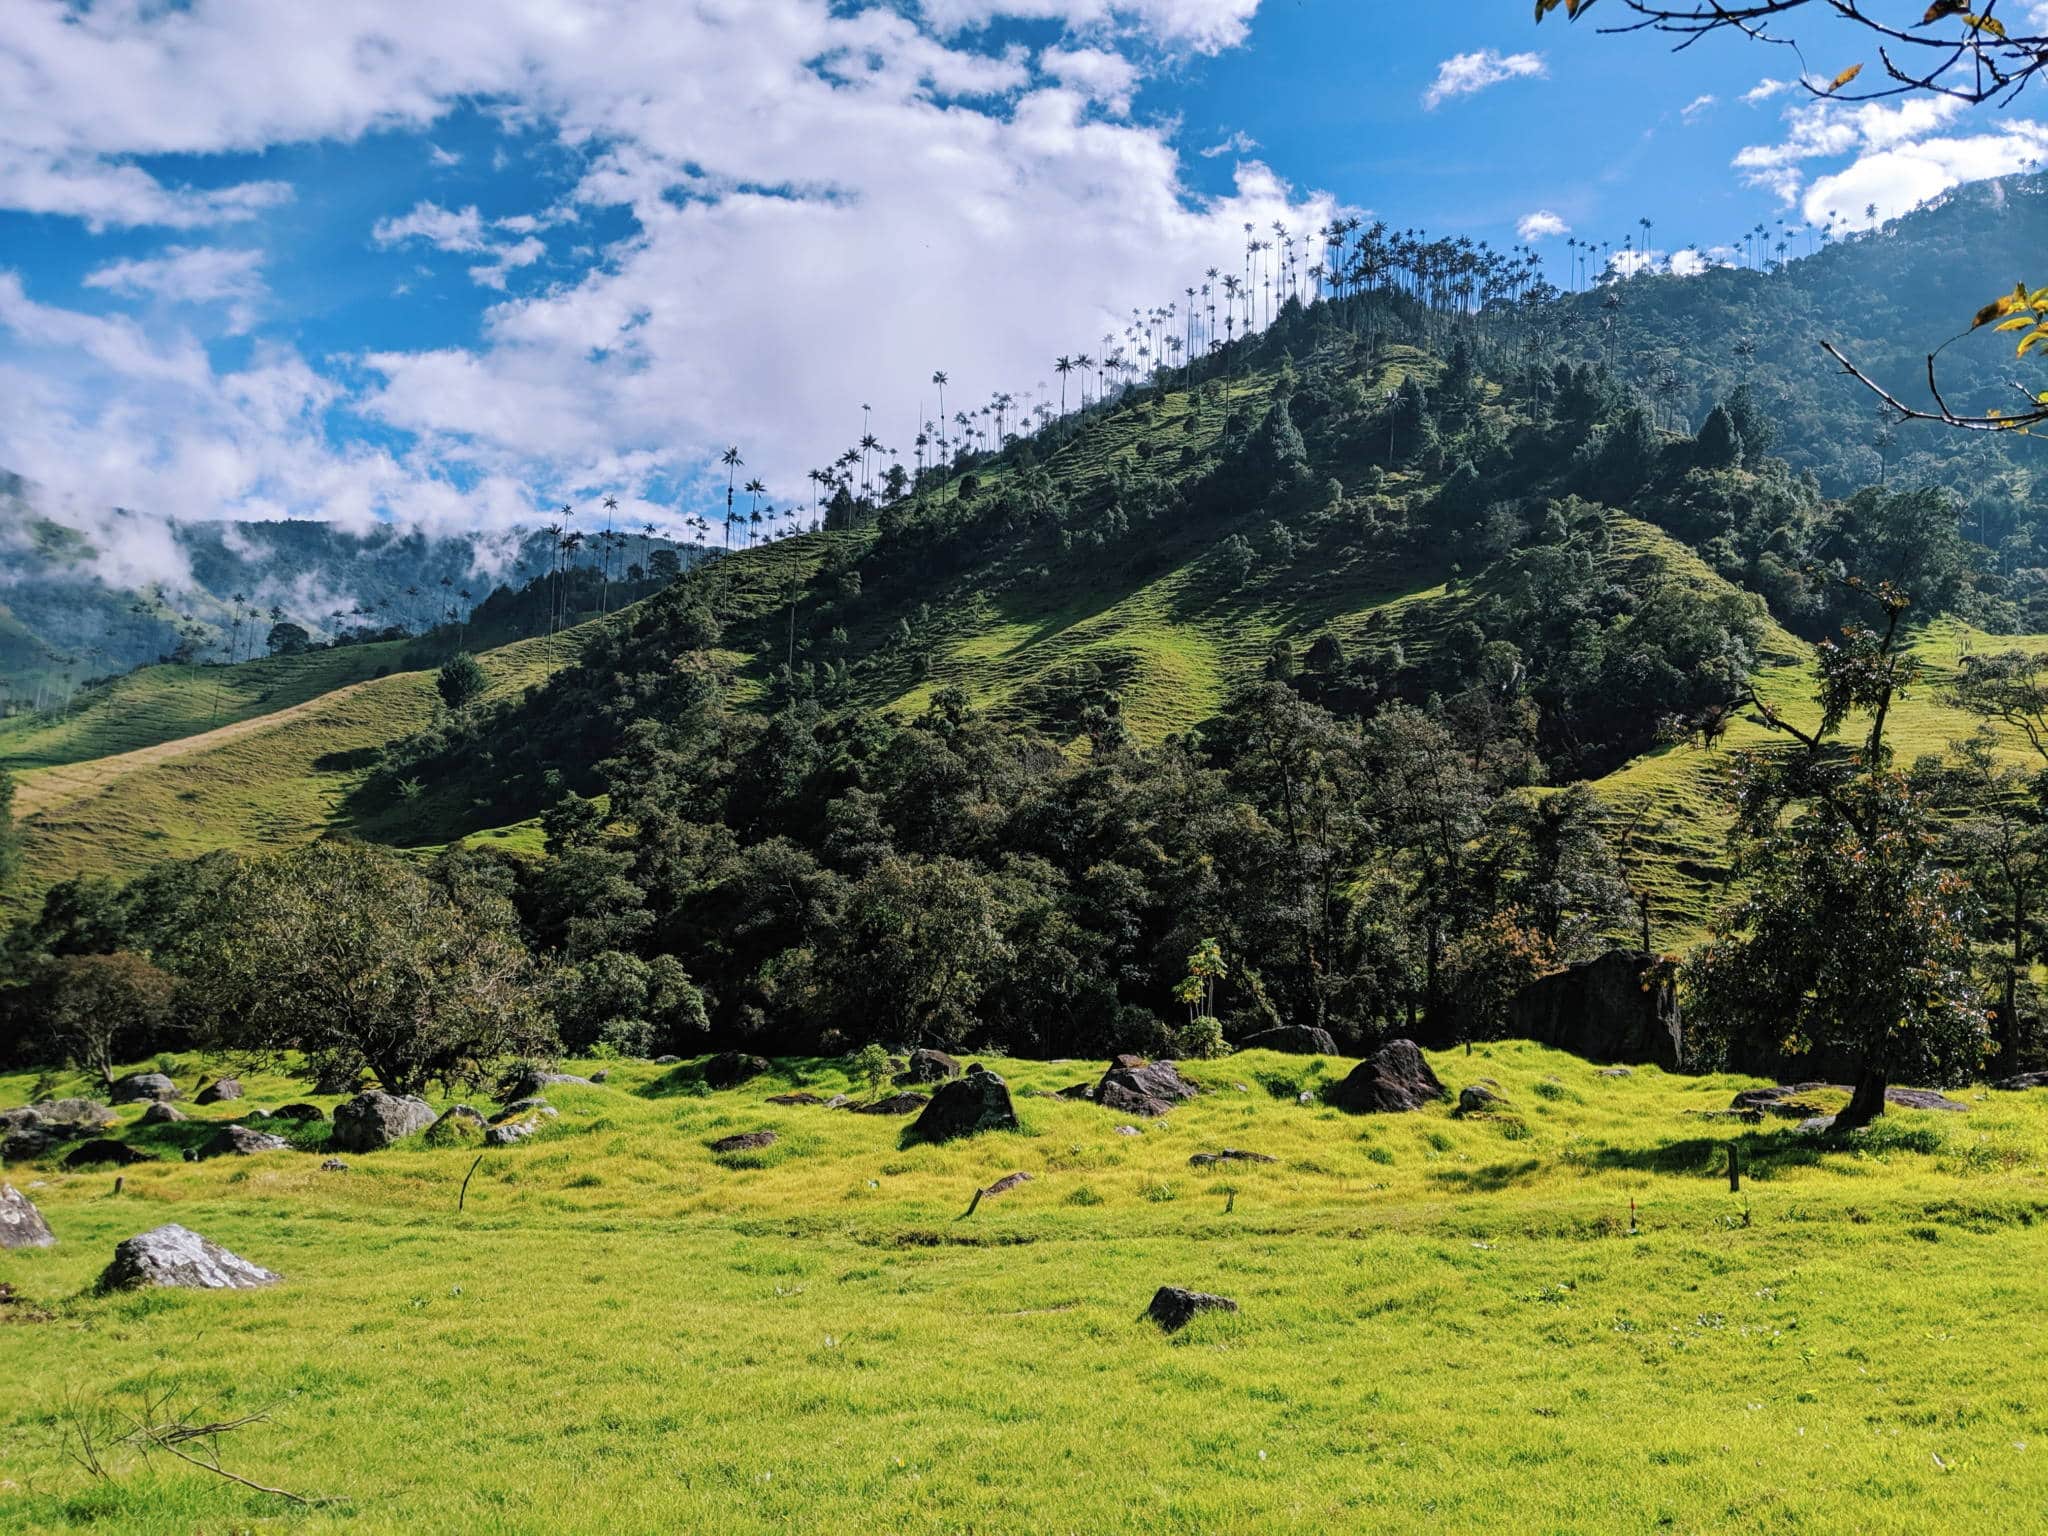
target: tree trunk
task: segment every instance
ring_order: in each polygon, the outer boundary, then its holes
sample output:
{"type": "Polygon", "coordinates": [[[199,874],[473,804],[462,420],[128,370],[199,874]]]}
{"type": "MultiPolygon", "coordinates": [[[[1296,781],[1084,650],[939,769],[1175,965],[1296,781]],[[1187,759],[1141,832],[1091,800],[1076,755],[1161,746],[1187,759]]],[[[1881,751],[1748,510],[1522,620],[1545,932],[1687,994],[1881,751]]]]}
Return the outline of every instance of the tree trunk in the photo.
{"type": "Polygon", "coordinates": [[[1839,1132],[1862,1129],[1884,1112],[1888,1073],[1882,1065],[1867,1064],[1858,1077],[1849,1106],[1835,1118],[1834,1129],[1839,1132]]]}

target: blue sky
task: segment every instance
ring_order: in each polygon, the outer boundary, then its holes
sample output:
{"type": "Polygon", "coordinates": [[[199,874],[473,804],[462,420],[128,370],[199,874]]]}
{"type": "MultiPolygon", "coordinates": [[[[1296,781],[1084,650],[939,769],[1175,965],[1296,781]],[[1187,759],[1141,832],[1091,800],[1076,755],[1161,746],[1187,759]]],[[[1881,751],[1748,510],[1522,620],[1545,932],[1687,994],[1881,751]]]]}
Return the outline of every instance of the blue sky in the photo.
{"type": "MultiPolygon", "coordinates": [[[[614,491],[635,515],[669,520],[723,489],[714,456],[731,441],[785,509],[866,421],[907,460],[918,424],[937,415],[933,370],[950,372],[949,412],[1005,391],[1030,404],[1053,394],[1052,356],[1086,349],[1241,251],[1243,221],[1311,231],[1341,209],[1509,247],[1528,238],[1566,281],[1566,236],[1620,243],[1652,220],[1654,261],[1712,262],[1753,223],[1854,228],[1966,180],[2026,164],[2048,139],[2028,115],[1923,102],[1855,108],[1817,103],[1796,86],[1791,51],[1716,39],[1677,58],[1658,40],[1532,20],[1527,0],[1421,7],[1384,0],[714,0],[656,4],[622,0],[365,0],[316,12],[254,0],[16,0],[0,44],[0,465],[30,476],[42,505],[86,526],[113,503],[169,518],[306,516],[492,528],[614,491]]],[[[1807,38],[1817,68],[1854,62],[1861,39],[1823,24],[1807,38]]]]}

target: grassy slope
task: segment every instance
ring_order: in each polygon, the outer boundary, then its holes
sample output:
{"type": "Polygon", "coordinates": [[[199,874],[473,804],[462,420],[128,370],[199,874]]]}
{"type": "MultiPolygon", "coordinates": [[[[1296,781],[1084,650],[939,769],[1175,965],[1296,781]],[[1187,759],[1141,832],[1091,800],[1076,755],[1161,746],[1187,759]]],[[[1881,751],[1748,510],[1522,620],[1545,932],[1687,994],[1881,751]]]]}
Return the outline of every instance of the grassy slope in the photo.
{"type": "MultiPolygon", "coordinates": [[[[102,759],[25,771],[21,776],[27,876],[9,895],[23,904],[54,881],[75,874],[126,875],[164,858],[195,856],[212,850],[301,842],[346,823],[343,802],[385,744],[426,724],[437,706],[431,673],[410,671],[354,684],[281,711],[102,759]]],[[[507,646],[480,656],[497,694],[525,688],[575,659],[588,629],[507,646]]]]}
{"type": "MultiPolygon", "coordinates": [[[[119,1196],[110,1173],[16,1166],[62,1245],[0,1256],[18,1300],[0,1310],[0,1528],[170,1533],[196,1529],[590,1531],[1643,1531],[2007,1529],[2048,1498],[2048,1408],[2031,1339],[2048,1230],[2048,1097],[1971,1092],[1966,1116],[1897,1110],[1861,1149],[1821,1151],[1786,1128],[1702,1120],[1742,1082],[1638,1071],[1620,1080],[1533,1045],[1434,1058],[1447,1083],[1496,1079],[1516,1118],[1350,1117],[1291,1097],[1349,1066],[1253,1053],[1188,1069],[1216,1091],[1129,1138],[1095,1105],[1019,1096],[1023,1130],[939,1148],[901,1146],[902,1121],[764,1104],[793,1082],[828,1093],[849,1085],[831,1063],[795,1062],[731,1094],[678,1094],[692,1073],[619,1063],[607,1087],[551,1089],[563,1119],[534,1144],[486,1155],[457,1216],[469,1151],[400,1148],[321,1173],[314,1150],[129,1168],[119,1196]],[[163,1459],[94,1484],[56,1448],[58,1411],[70,1394],[129,1394],[151,1381],[200,1414],[273,1413],[223,1444],[231,1470],[339,1501],[304,1513],[163,1459]],[[88,1288],[119,1238],[176,1219],[289,1277],[270,1292],[96,1297],[88,1288]],[[1136,1317],[1161,1282],[1221,1291],[1244,1306],[1166,1339],[1136,1317]],[[766,1126],[783,1138],[769,1153],[721,1163],[708,1140],[766,1126]],[[1197,1171],[1188,1155],[1228,1145],[1268,1153],[1277,1164],[1197,1171]],[[1035,1180],[961,1218],[970,1190],[1016,1169],[1035,1180]],[[1727,1141],[1741,1140],[1750,1180],[1732,1196],[1720,1174],[1727,1141]]],[[[1095,1065],[1000,1063],[1016,1089],[1062,1087],[1095,1065]]],[[[302,1084],[250,1075],[251,1104],[302,1097],[302,1084]]],[[[0,1104],[28,1096],[27,1078],[0,1079],[0,1104]]],[[[205,1127],[158,1131],[168,1155],[205,1127]]]]}

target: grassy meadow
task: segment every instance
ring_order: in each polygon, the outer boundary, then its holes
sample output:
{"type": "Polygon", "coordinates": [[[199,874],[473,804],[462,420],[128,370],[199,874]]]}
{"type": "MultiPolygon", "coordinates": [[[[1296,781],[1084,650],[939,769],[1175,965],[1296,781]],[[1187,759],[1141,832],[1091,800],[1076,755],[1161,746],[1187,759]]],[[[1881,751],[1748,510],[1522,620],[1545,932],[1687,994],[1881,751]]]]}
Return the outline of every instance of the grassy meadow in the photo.
{"type": "MultiPolygon", "coordinates": [[[[315,1134],[298,1150],[188,1165],[175,1157],[215,1122],[304,1096],[303,1083],[251,1073],[244,1104],[195,1109],[193,1125],[119,1130],[170,1160],[80,1173],[17,1163],[6,1176],[40,1204],[61,1245],[0,1256],[0,1528],[12,1531],[1186,1531],[1907,1531],[2024,1528],[2048,1521],[2048,1396],[2032,1346],[2048,1249],[2048,1096],[1965,1090],[1966,1114],[1897,1110],[1847,1147],[1712,1117],[1747,1080],[1600,1070],[1548,1049],[1512,1042],[1432,1058],[1447,1086],[1493,1079],[1510,1105],[1496,1115],[1351,1116],[1296,1096],[1342,1076],[1351,1063],[1250,1053],[1186,1068],[1209,1092],[1129,1137],[1112,1111],[1030,1093],[1095,1078],[1102,1064],[1004,1062],[1024,1129],[937,1147],[905,1144],[906,1121],[765,1103],[790,1088],[866,1093],[830,1061],[791,1061],[735,1091],[705,1092],[694,1068],[614,1062],[607,1085],[549,1089],[562,1117],[531,1143],[484,1153],[459,1215],[456,1197],[476,1151],[404,1145],[323,1172],[315,1134]],[[113,1456],[96,1480],[63,1452],[71,1411],[156,1388],[200,1419],[270,1414],[221,1442],[229,1471],[315,1499],[305,1508],[159,1457],[113,1456]],[[92,1284],[119,1238],[176,1220],[287,1276],[267,1292],[95,1295],[92,1284]],[[1221,1292],[1242,1305],[1167,1337],[1139,1315],[1161,1283],[1221,1292]],[[767,1127],[781,1139],[766,1151],[719,1157],[709,1141],[767,1127]],[[964,1216],[972,1191],[1016,1170],[1033,1178],[964,1216]],[[1231,1147],[1278,1161],[1193,1168],[1190,1155],[1231,1147]],[[1740,1195],[1723,1176],[1730,1141],[1749,1169],[1740,1195]]],[[[85,1084],[0,1077],[0,1105],[85,1084]]],[[[188,1093],[217,1063],[171,1062],[188,1093]]]]}

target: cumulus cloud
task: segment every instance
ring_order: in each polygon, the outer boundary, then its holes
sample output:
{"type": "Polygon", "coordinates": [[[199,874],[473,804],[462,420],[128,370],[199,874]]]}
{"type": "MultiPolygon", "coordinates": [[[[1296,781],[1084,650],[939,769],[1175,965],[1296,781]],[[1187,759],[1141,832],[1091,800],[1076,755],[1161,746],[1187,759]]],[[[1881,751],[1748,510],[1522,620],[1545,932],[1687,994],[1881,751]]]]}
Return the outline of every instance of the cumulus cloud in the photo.
{"type": "Polygon", "coordinates": [[[1455,55],[1441,62],[1435,78],[1421,98],[1425,109],[1434,110],[1446,101],[1483,90],[1511,79],[1547,76],[1547,65],[1542,54],[1529,52],[1504,55],[1495,49],[1484,49],[1455,55]]]}
{"type": "Polygon", "coordinates": [[[1526,213],[1517,223],[1517,232],[1522,239],[1529,242],[1566,235],[1571,232],[1571,227],[1560,215],[1546,209],[1526,213]]]}
{"type": "Polygon", "coordinates": [[[1740,98],[1744,103],[1753,105],[1765,102],[1794,87],[1794,82],[1771,78],[1764,78],[1740,98]]]}
{"type": "Polygon", "coordinates": [[[231,332],[244,332],[254,323],[257,302],[267,293],[261,272],[265,253],[257,249],[172,246],[160,256],[116,261],[91,270],[82,280],[84,285],[129,297],[147,297],[174,304],[226,306],[231,332]]]}
{"type": "MultiPolygon", "coordinates": [[[[938,414],[931,372],[948,369],[947,410],[973,409],[1000,389],[1032,402],[1054,352],[1119,346],[1132,308],[1163,303],[1242,250],[1242,225],[1314,230],[1340,210],[1249,162],[1219,196],[1190,189],[1170,123],[1133,121],[1114,110],[1158,49],[1218,49],[1241,41],[1256,0],[956,0],[851,9],[823,0],[703,0],[689,8],[621,6],[593,27],[586,3],[382,0],[305,10],[198,0],[187,5],[72,8],[31,0],[0,44],[0,177],[34,154],[107,167],[147,154],[212,155],[394,132],[424,135],[451,111],[484,99],[508,122],[577,156],[581,179],[551,205],[497,217],[431,202],[390,210],[369,233],[383,249],[465,255],[474,281],[494,286],[543,259],[538,232],[574,220],[607,232],[544,288],[509,283],[470,343],[310,360],[260,333],[248,367],[218,372],[173,313],[76,317],[9,279],[0,308],[0,460],[65,497],[161,508],[179,515],[399,517],[447,527],[531,518],[533,499],[584,501],[606,491],[690,506],[707,488],[716,447],[737,440],[784,508],[807,495],[806,473],[857,437],[870,402],[875,432],[907,461],[920,423],[938,414]],[[977,30],[998,14],[1062,21],[1070,36],[1037,60],[977,30]]],[[[506,166],[522,152],[511,136],[472,158],[506,166]]]]}
{"type": "Polygon", "coordinates": [[[1851,105],[1823,100],[1788,108],[1782,117],[1787,130],[1779,142],[1744,147],[1733,160],[1746,183],[1771,192],[1786,206],[1796,205],[1808,220],[1854,230],[1905,211],[1961,183],[2023,169],[2048,151],[2048,126],[2026,119],[1997,119],[1993,131],[1960,135],[1945,133],[1968,109],[1953,98],[1929,97],[1851,105]],[[1813,162],[1849,162],[1818,171],[1813,162]]]}
{"type": "Polygon", "coordinates": [[[1719,98],[1712,94],[1703,94],[1690,101],[1681,111],[1681,118],[1689,124],[1718,103],[1719,98]]]}

